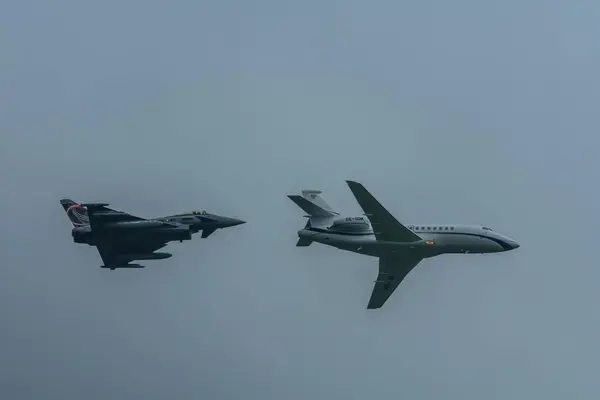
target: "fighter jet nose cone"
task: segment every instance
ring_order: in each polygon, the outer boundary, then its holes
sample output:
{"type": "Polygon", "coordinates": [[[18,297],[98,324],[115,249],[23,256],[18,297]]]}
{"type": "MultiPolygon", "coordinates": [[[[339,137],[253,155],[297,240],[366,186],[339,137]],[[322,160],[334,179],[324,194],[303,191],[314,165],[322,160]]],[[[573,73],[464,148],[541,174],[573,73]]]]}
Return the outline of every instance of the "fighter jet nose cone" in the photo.
{"type": "Polygon", "coordinates": [[[247,222],[245,221],[240,219],[234,218],[230,218],[227,222],[227,226],[230,227],[236,226],[239,225],[244,224],[247,222]]]}

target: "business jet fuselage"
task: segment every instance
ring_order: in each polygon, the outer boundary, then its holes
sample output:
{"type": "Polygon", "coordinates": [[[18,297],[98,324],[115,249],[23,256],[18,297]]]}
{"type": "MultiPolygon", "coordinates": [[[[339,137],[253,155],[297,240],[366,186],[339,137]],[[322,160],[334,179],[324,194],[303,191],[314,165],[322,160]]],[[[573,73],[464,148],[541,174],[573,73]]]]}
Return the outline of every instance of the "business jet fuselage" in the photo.
{"type": "Polygon", "coordinates": [[[409,230],[417,234],[422,240],[408,242],[388,241],[377,241],[371,224],[367,216],[355,216],[353,217],[340,217],[332,221],[331,226],[321,227],[312,227],[310,221],[304,229],[298,231],[298,236],[303,239],[362,254],[378,257],[387,253],[406,252],[411,252],[423,258],[428,258],[443,254],[473,254],[496,253],[512,250],[520,247],[516,241],[485,226],[465,225],[421,224],[406,226],[409,230]]]}

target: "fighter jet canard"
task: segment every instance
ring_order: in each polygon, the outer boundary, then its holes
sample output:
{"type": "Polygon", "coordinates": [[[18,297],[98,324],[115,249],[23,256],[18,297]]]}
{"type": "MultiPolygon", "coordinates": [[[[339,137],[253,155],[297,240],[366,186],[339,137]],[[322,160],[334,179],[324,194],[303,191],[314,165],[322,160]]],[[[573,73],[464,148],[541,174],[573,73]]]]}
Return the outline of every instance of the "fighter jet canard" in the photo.
{"type": "Polygon", "coordinates": [[[129,263],[136,260],[152,260],[170,258],[173,254],[157,252],[156,251],[166,246],[169,242],[191,240],[193,234],[202,231],[201,238],[207,238],[218,229],[236,226],[246,222],[238,219],[211,214],[205,211],[195,211],[157,218],[146,219],[109,208],[107,203],[78,203],[70,199],[62,199],[60,202],[73,226],[72,235],[75,243],[81,243],[96,247],[104,263],[102,267],[113,270],[117,268],[144,268],[143,265],[129,263]]]}
{"type": "Polygon", "coordinates": [[[473,225],[427,224],[404,225],[397,221],[365,188],[362,184],[352,181],[346,181],[355,198],[364,212],[364,216],[341,216],[330,207],[321,196],[321,190],[303,190],[301,195],[287,195],[291,200],[306,212],[307,222],[304,228],[298,231],[299,240],[295,246],[306,247],[315,242],[331,246],[340,249],[379,258],[379,272],[368,304],[367,309],[381,308],[405,277],[424,259],[446,254],[474,254],[497,253],[513,250],[521,247],[516,241],[485,226],[473,225]]]}

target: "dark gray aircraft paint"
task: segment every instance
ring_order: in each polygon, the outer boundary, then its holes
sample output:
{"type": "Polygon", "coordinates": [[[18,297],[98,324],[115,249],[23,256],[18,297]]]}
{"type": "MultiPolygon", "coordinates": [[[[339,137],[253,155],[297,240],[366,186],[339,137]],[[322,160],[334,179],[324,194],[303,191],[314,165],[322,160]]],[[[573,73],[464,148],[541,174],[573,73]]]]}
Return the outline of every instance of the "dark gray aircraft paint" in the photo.
{"type": "Polygon", "coordinates": [[[103,268],[145,268],[141,265],[129,263],[135,260],[153,260],[170,258],[173,254],[162,252],[155,252],[173,241],[191,240],[193,234],[202,231],[201,237],[206,238],[219,229],[240,225],[246,222],[241,220],[208,213],[204,211],[195,211],[163,217],[148,219],[141,218],[121,211],[117,211],[107,207],[108,203],[91,203],[81,204],[69,199],[62,199],[60,202],[73,226],[72,235],[75,243],[87,244],[96,247],[104,263],[103,268]]]}

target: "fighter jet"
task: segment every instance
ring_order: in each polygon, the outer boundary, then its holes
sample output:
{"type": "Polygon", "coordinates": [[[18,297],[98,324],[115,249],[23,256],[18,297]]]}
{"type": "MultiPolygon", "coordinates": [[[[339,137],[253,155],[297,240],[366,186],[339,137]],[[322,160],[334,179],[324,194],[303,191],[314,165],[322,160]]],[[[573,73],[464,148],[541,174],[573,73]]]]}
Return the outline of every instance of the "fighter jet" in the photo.
{"type": "Polygon", "coordinates": [[[465,225],[431,224],[402,225],[367,191],[363,185],[354,181],[346,181],[355,198],[364,212],[364,216],[342,217],[329,206],[321,196],[321,190],[303,190],[301,195],[287,195],[291,200],[306,212],[308,220],[304,228],[298,231],[299,239],[296,246],[305,247],[315,242],[320,243],[344,250],[379,258],[379,272],[368,304],[367,309],[380,309],[402,281],[423,259],[445,254],[476,254],[505,252],[521,247],[516,241],[485,226],[465,225]]]}
{"type": "Polygon", "coordinates": [[[211,214],[205,211],[194,211],[163,217],[146,219],[108,208],[109,203],[78,203],[70,199],[59,200],[73,226],[72,236],[75,243],[81,243],[96,247],[104,263],[101,267],[113,270],[120,268],[144,268],[143,265],[129,263],[136,260],[152,260],[170,258],[173,254],[155,251],[165,247],[170,241],[178,241],[191,240],[193,234],[202,231],[201,238],[207,238],[218,229],[245,224],[243,220],[211,214]]]}

